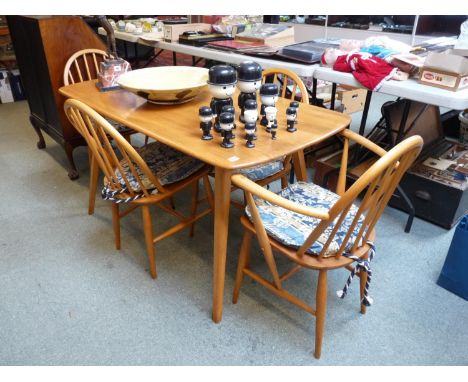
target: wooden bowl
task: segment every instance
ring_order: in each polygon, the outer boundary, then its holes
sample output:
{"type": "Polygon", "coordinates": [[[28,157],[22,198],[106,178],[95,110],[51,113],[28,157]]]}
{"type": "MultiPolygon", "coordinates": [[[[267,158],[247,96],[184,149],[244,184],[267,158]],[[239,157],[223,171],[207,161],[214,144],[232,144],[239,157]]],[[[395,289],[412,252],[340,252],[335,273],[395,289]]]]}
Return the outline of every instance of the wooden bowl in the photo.
{"type": "Polygon", "coordinates": [[[191,100],[197,96],[201,90],[207,86],[208,73],[208,69],[204,68],[184,66],[164,66],[133,70],[120,76],[117,82],[123,88],[133,92],[152,103],[159,104],[175,104],[187,102],[191,100]]]}

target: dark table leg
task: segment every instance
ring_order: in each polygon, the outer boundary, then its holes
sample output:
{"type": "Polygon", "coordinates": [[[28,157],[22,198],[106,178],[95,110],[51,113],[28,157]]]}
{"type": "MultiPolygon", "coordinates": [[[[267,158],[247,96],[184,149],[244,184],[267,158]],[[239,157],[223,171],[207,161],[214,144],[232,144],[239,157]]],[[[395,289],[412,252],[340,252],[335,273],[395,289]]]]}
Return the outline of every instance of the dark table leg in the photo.
{"type": "Polygon", "coordinates": [[[135,66],[138,70],[139,66],[139,62],[138,49],[138,43],[134,43],[135,62],[135,66]]]}
{"type": "Polygon", "coordinates": [[[141,67],[143,68],[147,67],[150,63],[158,57],[164,50],[165,49],[160,49],[160,50],[148,59],[148,61],[141,67]]]}
{"type": "Polygon", "coordinates": [[[312,87],[311,104],[313,105],[317,105],[317,100],[316,96],[317,92],[317,79],[315,78],[313,78],[313,83],[312,81],[313,86],[312,87]]]}
{"type": "Polygon", "coordinates": [[[334,110],[335,108],[335,104],[336,90],[337,84],[335,83],[332,84],[331,102],[330,106],[330,110],[334,110]]]}

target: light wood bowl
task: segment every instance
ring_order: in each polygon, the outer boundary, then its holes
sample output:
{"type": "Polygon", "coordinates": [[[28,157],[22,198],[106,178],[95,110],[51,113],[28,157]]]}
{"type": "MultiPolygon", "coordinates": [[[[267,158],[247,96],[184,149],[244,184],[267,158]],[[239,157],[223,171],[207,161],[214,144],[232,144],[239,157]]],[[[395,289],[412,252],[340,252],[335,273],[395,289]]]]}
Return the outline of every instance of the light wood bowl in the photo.
{"type": "Polygon", "coordinates": [[[185,66],[165,66],[163,67],[156,67],[134,70],[126,73],[119,77],[118,84],[123,88],[133,92],[152,103],[159,104],[175,104],[188,102],[196,97],[202,89],[207,86],[208,73],[208,69],[204,68],[185,66]]]}

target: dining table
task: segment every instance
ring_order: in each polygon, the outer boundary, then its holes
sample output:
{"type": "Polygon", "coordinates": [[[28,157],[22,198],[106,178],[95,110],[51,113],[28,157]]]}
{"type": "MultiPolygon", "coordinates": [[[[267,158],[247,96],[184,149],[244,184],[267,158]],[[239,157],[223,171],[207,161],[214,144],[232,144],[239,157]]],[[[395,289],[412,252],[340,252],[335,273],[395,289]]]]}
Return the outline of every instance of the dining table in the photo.
{"type": "MultiPolygon", "coordinates": [[[[233,149],[221,147],[222,137],[213,131],[214,139],[210,141],[202,140],[198,115],[199,107],[210,105],[211,95],[206,87],[192,101],[180,104],[164,105],[154,104],[132,92],[122,89],[102,92],[97,89],[96,80],[92,80],[61,87],[59,91],[63,96],[81,101],[105,117],[120,123],[162,143],[213,166],[214,170],[214,200],[213,265],[212,294],[212,320],[218,324],[222,318],[224,292],[231,191],[231,175],[241,169],[266,163],[291,154],[293,161],[297,181],[307,181],[307,171],[304,158],[304,149],[319,143],[337,134],[350,125],[351,119],[349,115],[306,104],[300,104],[297,115],[297,132],[287,132],[286,110],[291,101],[280,97],[276,104],[278,110],[277,119],[278,126],[275,140],[261,125],[257,124],[257,138],[254,149],[246,147],[242,124],[237,120],[233,149]]],[[[237,101],[237,92],[232,98],[237,101]]]]}

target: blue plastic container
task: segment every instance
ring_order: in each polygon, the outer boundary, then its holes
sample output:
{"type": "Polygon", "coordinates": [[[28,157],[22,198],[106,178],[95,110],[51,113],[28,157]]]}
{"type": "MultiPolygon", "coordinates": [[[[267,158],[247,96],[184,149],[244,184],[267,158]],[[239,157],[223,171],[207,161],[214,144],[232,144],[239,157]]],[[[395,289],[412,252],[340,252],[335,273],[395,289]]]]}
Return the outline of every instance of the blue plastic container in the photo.
{"type": "Polygon", "coordinates": [[[467,300],[468,300],[468,215],[465,215],[456,228],[445,262],[437,282],[438,285],[467,300]]]}

